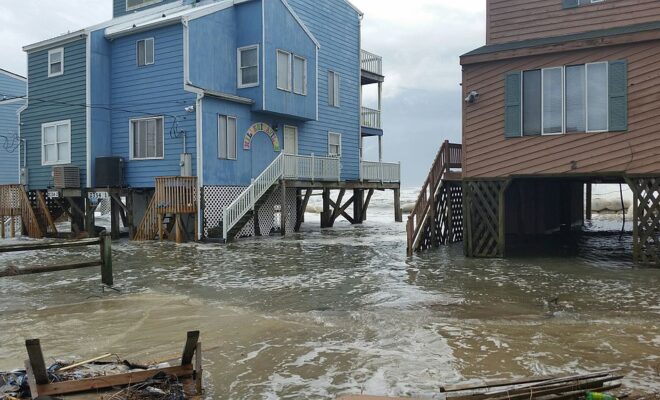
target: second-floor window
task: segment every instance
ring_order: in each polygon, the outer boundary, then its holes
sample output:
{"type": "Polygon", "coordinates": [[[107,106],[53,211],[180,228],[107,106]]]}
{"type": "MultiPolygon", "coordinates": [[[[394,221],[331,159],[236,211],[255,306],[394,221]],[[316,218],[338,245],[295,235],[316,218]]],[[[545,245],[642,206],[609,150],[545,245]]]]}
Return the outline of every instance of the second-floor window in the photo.
{"type": "Polygon", "coordinates": [[[281,90],[287,91],[291,91],[291,81],[292,69],[291,58],[292,54],[281,50],[277,50],[277,88],[281,90]]]}
{"type": "Polygon", "coordinates": [[[44,124],[42,126],[42,165],[50,165],[67,164],[71,163],[71,120],[60,121],[44,124]]]}
{"type": "Polygon", "coordinates": [[[126,11],[130,11],[140,9],[140,8],[159,3],[163,1],[164,0],[126,0],[126,11]]]}
{"type": "Polygon", "coordinates": [[[556,134],[582,132],[603,132],[608,130],[608,120],[609,116],[608,103],[609,99],[608,90],[608,63],[603,62],[589,64],[524,71],[522,75],[522,125],[523,135],[556,134]]]}
{"type": "Polygon", "coordinates": [[[305,58],[296,55],[293,58],[293,92],[297,94],[303,95],[307,95],[307,62],[305,58]]]}
{"type": "Polygon", "coordinates": [[[244,47],[238,49],[238,88],[244,88],[259,86],[259,47],[257,44],[252,46],[244,47]]]}
{"type": "Polygon", "coordinates": [[[341,134],[332,132],[329,132],[328,137],[328,152],[329,156],[334,157],[341,157],[341,134]]]}
{"type": "Polygon", "coordinates": [[[60,76],[64,74],[64,48],[59,48],[48,51],[48,77],[60,76]]]}
{"type": "Polygon", "coordinates": [[[340,107],[340,75],[333,71],[329,71],[328,76],[328,101],[330,106],[336,107],[340,107]]]}
{"type": "Polygon", "coordinates": [[[155,60],[155,55],[154,38],[150,38],[146,39],[137,41],[137,65],[141,67],[154,64],[155,60]]]}
{"type": "Polygon", "coordinates": [[[237,119],[234,117],[219,115],[218,148],[218,158],[223,159],[236,160],[237,156],[237,119]]]}
{"type": "Polygon", "coordinates": [[[130,121],[131,159],[137,160],[156,159],[162,159],[164,156],[164,121],[163,117],[150,118],[134,119],[130,121]]]}
{"type": "Polygon", "coordinates": [[[562,6],[564,9],[571,8],[575,8],[588,5],[602,3],[606,1],[604,0],[561,0],[562,2],[562,6]]]}

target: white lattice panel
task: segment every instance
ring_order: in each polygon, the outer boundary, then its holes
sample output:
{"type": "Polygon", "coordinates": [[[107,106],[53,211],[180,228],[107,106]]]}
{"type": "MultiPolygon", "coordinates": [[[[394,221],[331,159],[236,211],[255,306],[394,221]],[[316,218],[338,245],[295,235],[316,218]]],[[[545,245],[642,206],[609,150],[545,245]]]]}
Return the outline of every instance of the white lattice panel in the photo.
{"type": "MultiPolygon", "coordinates": [[[[215,228],[221,228],[222,215],[224,208],[230,205],[246,188],[233,186],[205,186],[203,189],[204,211],[203,209],[204,221],[204,235],[208,236],[209,230],[215,228]]],[[[281,190],[278,186],[259,209],[259,223],[262,236],[268,236],[275,227],[279,228],[280,223],[279,218],[279,211],[275,212],[281,201],[281,190]]],[[[296,220],[296,193],[295,189],[287,189],[286,201],[287,219],[286,229],[287,233],[293,233],[296,220]]],[[[253,221],[249,221],[236,237],[238,238],[254,236],[255,233],[253,221]]]]}

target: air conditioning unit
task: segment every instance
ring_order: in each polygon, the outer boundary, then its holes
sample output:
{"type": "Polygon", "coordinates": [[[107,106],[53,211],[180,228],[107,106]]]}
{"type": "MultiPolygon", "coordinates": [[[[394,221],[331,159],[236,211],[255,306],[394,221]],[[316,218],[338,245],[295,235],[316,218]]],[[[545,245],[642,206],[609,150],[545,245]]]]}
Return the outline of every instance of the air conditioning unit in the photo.
{"type": "Polygon", "coordinates": [[[52,170],[53,181],[55,189],[80,189],[80,171],[79,167],[70,165],[66,165],[64,166],[54,166],[52,170]]]}
{"type": "Polygon", "coordinates": [[[95,165],[95,177],[94,186],[98,188],[116,188],[125,186],[124,183],[124,165],[125,167],[124,159],[120,157],[97,157],[95,165]]]}

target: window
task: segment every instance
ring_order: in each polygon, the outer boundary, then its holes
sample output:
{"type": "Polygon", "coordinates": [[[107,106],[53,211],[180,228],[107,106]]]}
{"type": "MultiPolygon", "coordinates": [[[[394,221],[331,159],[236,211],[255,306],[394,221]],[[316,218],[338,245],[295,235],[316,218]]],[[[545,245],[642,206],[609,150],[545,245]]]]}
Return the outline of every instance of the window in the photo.
{"type": "Polygon", "coordinates": [[[234,117],[220,115],[219,120],[218,144],[219,142],[218,153],[220,159],[227,159],[236,160],[237,156],[236,153],[237,127],[236,118],[234,117]]]}
{"type": "Polygon", "coordinates": [[[293,61],[293,92],[297,94],[303,95],[307,95],[307,62],[305,58],[298,56],[294,56],[293,61]]]}
{"type": "Polygon", "coordinates": [[[291,91],[291,54],[281,50],[277,50],[277,88],[281,90],[291,91]]]}
{"type": "Polygon", "coordinates": [[[138,66],[145,66],[154,64],[155,59],[154,40],[153,38],[146,39],[137,41],[137,62],[138,66]]]}
{"type": "Polygon", "coordinates": [[[337,133],[330,132],[328,136],[328,152],[329,156],[334,157],[341,157],[341,134],[337,133]]]}
{"type": "Polygon", "coordinates": [[[62,121],[44,124],[42,126],[42,165],[48,165],[69,164],[71,161],[71,120],[62,121]]]}
{"type": "Polygon", "coordinates": [[[48,77],[53,77],[60,76],[64,74],[64,51],[63,47],[58,49],[50,50],[48,53],[48,77]]]}
{"type": "Polygon", "coordinates": [[[328,76],[328,97],[329,105],[335,107],[340,107],[340,76],[337,72],[329,71],[328,76]]]}
{"type": "Polygon", "coordinates": [[[244,88],[259,86],[259,48],[258,44],[253,46],[245,47],[238,49],[238,88],[244,88]]]}
{"type": "Polygon", "coordinates": [[[524,136],[540,135],[582,132],[603,132],[609,130],[609,96],[608,89],[609,81],[608,62],[603,62],[580,65],[526,71],[522,72],[522,132],[524,136]]]}
{"type": "Polygon", "coordinates": [[[130,121],[131,147],[131,159],[137,160],[152,159],[162,159],[164,156],[164,122],[163,117],[157,117],[155,118],[134,119],[130,121]]]}
{"type": "Polygon", "coordinates": [[[162,2],[162,0],[126,0],[126,11],[129,11],[138,9],[144,7],[162,2]]]}

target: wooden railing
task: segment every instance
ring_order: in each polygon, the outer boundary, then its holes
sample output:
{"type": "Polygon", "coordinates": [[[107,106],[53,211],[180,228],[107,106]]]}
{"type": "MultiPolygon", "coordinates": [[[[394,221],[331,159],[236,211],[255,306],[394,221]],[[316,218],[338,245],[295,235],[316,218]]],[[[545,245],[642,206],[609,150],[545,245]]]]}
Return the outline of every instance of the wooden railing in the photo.
{"type": "Polygon", "coordinates": [[[0,237],[5,238],[6,234],[6,223],[10,223],[10,237],[15,237],[16,231],[16,218],[21,216],[21,191],[24,189],[19,185],[0,185],[0,237]]]}
{"type": "Polygon", "coordinates": [[[361,181],[393,182],[400,182],[401,172],[400,163],[383,163],[379,162],[361,161],[361,181]]]}
{"type": "Polygon", "coordinates": [[[319,157],[312,154],[311,156],[295,155],[286,154],[284,156],[284,179],[319,181],[339,181],[341,174],[341,167],[340,158],[336,157],[319,157]]]}
{"type": "Polygon", "coordinates": [[[361,69],[378,75],[383,75],[382,61],[382,57],[369,52],[365,50],[361,50],[361,69]]]}
{"type": "Polygon", "coordinates": [[[197,177],[178,177],[157,177],[155,192],[151,200],[143,218],[136,232],[134,239],[138,241],[153,240],[158,236],[162,238],[163,234],[163,216],[167,215],[196,214],[198,211],[197,203],[198,197],[198,184],[197,177]]]}
{"type": "Polygon", "coordinates": [[[381,116],[381,111],[362,106],[361,109],[361,126],[369,128],[382,129],[381,116]]]}
{"type": "Polygon", "coordinates": [[[447,141],[445,141],[437,154],[428,176],[421,188],[417,201],[409,216],[407,223],[407,230],[408,252],[410,256],[414,250],[414,245],[423,227],[430,210],[434,204],[435,200],[434,196],[444,176],[453,169],[462,168],[462,146],[459,144],[452,144],[447,141]]]}

